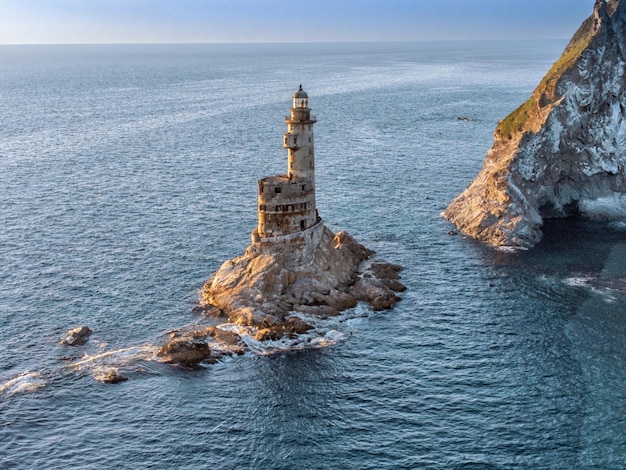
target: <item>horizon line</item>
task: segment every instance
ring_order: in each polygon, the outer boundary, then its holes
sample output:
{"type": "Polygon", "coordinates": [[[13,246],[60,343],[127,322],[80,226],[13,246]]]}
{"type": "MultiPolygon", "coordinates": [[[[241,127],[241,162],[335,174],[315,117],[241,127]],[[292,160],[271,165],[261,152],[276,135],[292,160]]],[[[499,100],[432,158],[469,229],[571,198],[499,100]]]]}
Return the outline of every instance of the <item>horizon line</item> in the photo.
{"type": "Polygon", "coordinates": [[[35,42],[13,43],[0,43],[0,47],[7,46],[92,46],[131,45],[247,45],[310,44],[373,44],[384,43],[391,44],[422,43],[471,42],[488,42],[535,41],[558,40],[568,40],[572,38],[564,37],[536,37],[530,38],[526,37],[508,38],[472,38],[428,39],[388,40],[337,40],[301,41],[218,41],[213,42],[209,41],[178,41],[162,42],[156,41],[126,42],[122,41],[118,42],[35,42]]]}

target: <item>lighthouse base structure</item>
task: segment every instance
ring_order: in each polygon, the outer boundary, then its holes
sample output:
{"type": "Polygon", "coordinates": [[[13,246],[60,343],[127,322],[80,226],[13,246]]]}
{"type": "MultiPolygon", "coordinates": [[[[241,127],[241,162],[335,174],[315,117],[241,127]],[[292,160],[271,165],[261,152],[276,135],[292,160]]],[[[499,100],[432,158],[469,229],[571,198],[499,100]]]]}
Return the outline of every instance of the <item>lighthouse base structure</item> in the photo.
{"type": "Polygon", "coordinates": [[[254,229],[251,235],[251,242],[250,249],[258,253],[271,253],[280,252],[285,250],[292,251],[310,251],[311,247],[317,246],[325,227],[320,217],[315,224],[306,229],[286,235],[281,235],[270,237],[261,237],[258,231],[258,227],[254,229]]]}

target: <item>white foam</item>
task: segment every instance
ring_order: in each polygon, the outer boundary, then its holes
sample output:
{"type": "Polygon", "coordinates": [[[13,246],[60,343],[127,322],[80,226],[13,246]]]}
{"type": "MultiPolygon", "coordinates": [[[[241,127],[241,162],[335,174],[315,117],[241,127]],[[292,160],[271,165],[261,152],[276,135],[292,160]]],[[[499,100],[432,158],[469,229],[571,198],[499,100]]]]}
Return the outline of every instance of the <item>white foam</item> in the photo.
{"type": "Polygon", "coordinates": [[[0,395],[11,396],[20,393],[33,392],[45,385],[45,381],[39,372],[26,372],[9,380],[0,386],[0,395]]]}
{"type": "Polygon", "coordinates": [[[141,360],[151,360],[155,358],[156,354],[156,347],[152,345],[142,345],[114,350],[92,355],[85,354],[81,360],[71,364],[67,367],[78,369],[95,367],[107,365],[113,367],[128,365],[141,360]]]}
{"type": "Polygon", "coordinates": [[[92,371],[92,375],[95,380],[102,383],[106,383],[110,381],[112,377],[116,377],[120,375],[118,368],[111,366],[96,366],[92,371]]]}
{"type": "Polygon", "coordinates": [[[606,303],[613,303],[617,301],[616,297],[613,293],[615,290],[605,286],[598,286],[596,281],[596,286],[590,284],[597,279],[591,276],[580,276],[578,277],[564,278],[563,283],[569,286],[583,288],[587,289],[594,294],[600,296],[606,303]]]}
{"type": "Polygon", "coordinates": [[[254,336],[257,330],[251,327],[245,327],[233,324],[223,324],[218,326],[220,329],[233,332],[239,335],[244,343],[252,353],[259,355],[270,355],[283,352],[322,348],[334,345],[346,338],[345,334],[334,329],[321,326],[326,321],[319,318],[297,314],[298,317],[313,324],[314,328],[308,332],[298,335],[294,338],[283,337],[277,340],[270,340],[260,341],[255,339],[254,336]]]}
{"type": "Polygon", "coordinates": [[[494,248],[496,249],[496,250],[501,252],[510,253],[516,253],[520,251],[526,251],[529,249],[525,247],[505,246],[499,246],[494,248]]]}
{"type": "Polygon", "coordinates": [[[576,287],[588,287],[590,282],[594,279],[593,278],[589,276],[584,276],[580,277],[575,277],[567,278],[563,280],[563,283],[569,286],[576,287]]]}
{"type": "Polygon", "coordinates": [[[344,333],[334,330],[330,330],[323,336],[312,339],[311,344],[313,347],[317,347],[319,348],[331,346],[336,344],[346,338],[346,336],[344,333]]]}
{"type": "Polygon", "coordinates": [[[622,220],[616,220],[618,221],[613,221],[609,223],[609,226],[613,228],[613,229],[622,230],[626,230],[626,221],[622,220]]]}
{"type": "Polygon", "coordinates": [[[596,292],[602,295],[603,296],[603,300],[608,303],[613,303],[617,302],[617,297],[611,293],[610,289],[607,289],[599,291],[595,289],[594,288],[594,292],[596,292]]]}
{"type": "Polygon", "coordinates": [[[346,319],[345,323],[350,327],[359,326],[366,323],[366,318],[362,316],[357,316],[359,317],[354,317],[346,319]]]}

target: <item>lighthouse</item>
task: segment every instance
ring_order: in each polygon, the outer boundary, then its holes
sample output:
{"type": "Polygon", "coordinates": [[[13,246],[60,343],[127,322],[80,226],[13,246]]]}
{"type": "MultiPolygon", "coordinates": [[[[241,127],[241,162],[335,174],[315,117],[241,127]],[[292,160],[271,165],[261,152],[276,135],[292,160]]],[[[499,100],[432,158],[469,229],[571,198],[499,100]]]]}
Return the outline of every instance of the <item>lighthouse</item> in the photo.
{"type": "Polygon", "coordinates": [[[290,113],[286,118],[287,130],[283,137],[283,147],[287,149],[287,173],[283,175],[275,175],[258,180],[258,224],[252,235],[253,243],[285,242],[295,238],[313,227],[321,220],[317,213],[315,198],[314,134],[313,127],[316,121],[308,105],[308,96],[301,84],[293,95],[290,113]]]}
{"type": "Polygon", "coordinates": [[[311,110],[308,106],[308,95],[304,91],[301,84],[298,90],[294,93],[292,106],[290,114],[285,121],[287,125],[287,133],[284,134],[284,141],[283,146],[288,150],[288,176],[291,178],[302,178],[309,179],[314,187],[314,141],[313,126],[316,121],[310,114],[311,110]]]}

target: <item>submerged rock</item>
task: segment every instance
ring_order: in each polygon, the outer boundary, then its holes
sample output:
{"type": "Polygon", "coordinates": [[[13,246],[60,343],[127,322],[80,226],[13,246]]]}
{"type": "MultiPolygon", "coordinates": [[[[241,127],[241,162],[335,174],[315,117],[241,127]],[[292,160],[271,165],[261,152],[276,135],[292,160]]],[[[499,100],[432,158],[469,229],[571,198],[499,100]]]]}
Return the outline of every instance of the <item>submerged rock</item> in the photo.
{"type": "Polygon", "coordinates": [[[68,331],[66,335],[60,343],[71,346],[77,346],[85,344],[88,340],[93,331],[88,326],[81,326],[75,328],[68,331]]]}
{"type": "Polygon", "coordinates": [[[114,367],[102,367],[95,370],[93,374],[94,379],[102,383],[109,384],[115,384],[123,382],[128,380],[128,377],[120,373],[118,369],[114,367]]]}
{"type": "Polygon", "coordinates": [[[494,142],[487,155],[482,171],[463,193],[455,199],[441,215],[457,226],[461,232],[496,246],[530,247],[541,239],[543,219],[576,215],[598,219],[624,218],[626,212],[626,0],[597,0],[592,16],[585,21],[569,43],[560,59],[555,63],[528,100],[501,122],[495,131],[494,142]]]}
{"type": "Polygon", "coordinates": [[[222,310],[230,321],[239,325],[257,328],[255,340],[275,340],[284,336],[291,337],[308,331],[313,327],[292,314],[298,312],[324,317],[337,315],[341,311],[355,306],[358,300],[368,302],[377,310],[393,307],[399,299],[395,293],[405,288],[397,279],[401,267],[384,263],[375,263],[366,271],[358,270],[362,263],[372,256],[373,252],[357,242],[345,230],[335,234],[320,222],[301,237],[286,243],[251,244],[243,256],[225,262],[221,267],[205,284],[201,291],[201,303],[205,306],[212,305],[222,310]]]}

